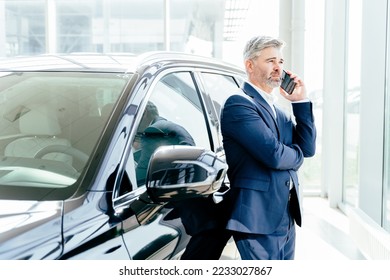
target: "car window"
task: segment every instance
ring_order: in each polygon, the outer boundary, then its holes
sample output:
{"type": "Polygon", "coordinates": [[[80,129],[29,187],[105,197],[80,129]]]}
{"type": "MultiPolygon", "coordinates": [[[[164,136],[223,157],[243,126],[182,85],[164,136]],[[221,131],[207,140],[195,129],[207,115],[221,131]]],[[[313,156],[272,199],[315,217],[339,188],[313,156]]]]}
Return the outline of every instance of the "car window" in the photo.
{"type": "Polygon", "coordinates": [[[205,100],[208,106],[208,111],[210,122],[211,132],[213,136],[215,152],[223,150],[222,141],[222,134],[221,134],[219,122],[221,107],[228,96],[232,94],[237,91],[239,83],[231,76],[225,75],[218,73],[201,73],[202,84],[207,96],[205,100]]]}
{"type": "Polygon", "coordinates": [[[185,145],[198,146],[210,149],[210,142],[209,135],[205,120],[205,116],[202,103],[190,72],[180,72],[166,75],[156,83],[152,90],[151,95],[148,101],[137,131],[137,136],[133,142],[134,156],[137,180],[137,185],[140,186],[144,184],[149,160],[154,151],[159,147],[165,145],[185,145]]]}
{"type": "Polygon", "coordinates": [[[39,72],[19,72],[0,76],[0,187],[7,188],[7,194],[11,195],[15,192],[19,199],[38,199],[49,194],[54,194],[53,189],[58,190],[65,189],[76,182],[84,168],[105,126],[114,104],[116,103],[130,76],[126,77],[111,73],[39,72]],[[25,188],[22,193],[19,188],[25,188]]]}
{"type": "Polygon", "coordinates": [[[225,75],[213,73],[202,73],[202,78],[206,92],[211,96],[214,105],[219,117],[220,113],[221,107],[227,98],[229,96],[236,92],[241,82],[240,80],[236,81],[232,76],[225,75]]]}

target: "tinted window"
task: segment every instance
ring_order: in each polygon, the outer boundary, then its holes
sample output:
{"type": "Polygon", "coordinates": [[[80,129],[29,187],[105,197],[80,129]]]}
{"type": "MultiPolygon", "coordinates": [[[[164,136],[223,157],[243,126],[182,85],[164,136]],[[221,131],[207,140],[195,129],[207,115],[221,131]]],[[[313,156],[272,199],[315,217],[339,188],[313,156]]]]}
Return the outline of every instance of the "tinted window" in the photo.
{"type": "Polygon", "coordinates": [[[204,114],[202,104],[190,73],[188,72],[181,72],[168,74],[158,81],[154,87],[145,109],[137,131],[137,136],[133,144],[136,170],[138,185],[144,184],[146,172],[150,157],[156,148],[165,145],[194,145],[210,149],[210,142],[204,114]]]}
{"type": "Polygon", "coordinates": [[[230,76],[212,73],[202,73],[203,82],[204,82],[205,89],[212,99],[216,110],[219,117],[221,107],[228,96],[229,96],[237,91],[238,85],[234,78],[230,76]]]}
{"type": "Polygon", "coordinates": [[[0,186],[4,187],[1,194],[20,199],[39,199],[45,196],[46,200],[50,197],[63,199],[61,193],[67,193],[67,187],[76,182],[100,136],[106,123],[112,107],[119,97],[130,76],[126,77],[113,74],[97,73],[74,73],[20,72],[11,74],[7,73],[0,77],[0,186]]]}

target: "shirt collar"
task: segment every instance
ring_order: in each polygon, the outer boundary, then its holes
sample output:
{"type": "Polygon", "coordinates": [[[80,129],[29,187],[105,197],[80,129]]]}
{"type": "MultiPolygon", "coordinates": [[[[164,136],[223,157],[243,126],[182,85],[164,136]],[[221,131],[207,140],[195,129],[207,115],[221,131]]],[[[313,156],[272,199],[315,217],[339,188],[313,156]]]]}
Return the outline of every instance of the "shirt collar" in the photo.
{"type": "Polygon", "coordinates": [[[249,83],[265,100],[269,105],[272,109],[276,99],[276,98],[272,93],[270,94],[263,91],[260,88],[249,82],[249,83]]]}

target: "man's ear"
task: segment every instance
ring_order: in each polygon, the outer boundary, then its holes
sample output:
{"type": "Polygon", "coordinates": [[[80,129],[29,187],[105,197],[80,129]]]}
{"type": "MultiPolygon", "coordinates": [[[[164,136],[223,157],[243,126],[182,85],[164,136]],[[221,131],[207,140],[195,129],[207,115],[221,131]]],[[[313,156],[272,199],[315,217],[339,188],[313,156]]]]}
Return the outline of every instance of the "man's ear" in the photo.
{"type": "Polygon", "coordinates": [[[245,61],[245,67],[249,73],[253,71],[253,61],[249,59],[248,59],[246,60],[245,61]]]}

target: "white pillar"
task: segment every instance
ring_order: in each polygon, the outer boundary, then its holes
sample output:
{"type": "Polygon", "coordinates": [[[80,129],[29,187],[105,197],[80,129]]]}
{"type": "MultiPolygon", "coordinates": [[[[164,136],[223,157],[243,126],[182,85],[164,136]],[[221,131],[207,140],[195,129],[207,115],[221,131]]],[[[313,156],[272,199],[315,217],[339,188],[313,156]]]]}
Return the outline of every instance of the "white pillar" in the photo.
{"type": "Polygon", "coordinates": [[[55,0],[46,0],[46,53],[54,53],[58,52],[57,45],[57,25],[56,18],[57,20],[56,5],[55,0]]]}
{"type": "Polygon", "coordinates": [[[302,77],[304,77],[304,55],[305,49],[304,51],[305,39],[305,0],[293,0],[292,3],[291,36],[291,63],[292,69],[302,77]]]}
{"type": "MultiPolygon", "coordinates": [[[[103,52],[105,53],[109,53],[111,52],[110,33],[110,22],[111,14],[110,16],[111,11],[110,4],[110,0],[103,0],[102,6],[103,4],[103,52]]],[[[93,34],[92,34],[93,36],[95,35],[93,34]]]]}
{"type": "Polygon", "coordinates": [[[0,57],[2,57],[6,56],[6,36],[5,29],[6,31],[5,24],[5,1],[0,1],[0,41],[0,57]]]}
{"type": "Polygon", "coordinates": [[[285,60],[285,68],[295,72],[302,77],[304,76],[304,57],[305,21],[305,0],[280,0],[279,7],[279,16],[280,20],[279,33],[279,37],[286,42],[286,46],[284,49],[283,53],[285,60]]]}
{"type": "Polygon", "coordinates": [[[284,67],[287,69],[291,69],[292,67],[292,59],[291,55],[292,43],[292,34],[291,30],[292,30],[291,24],[292,20],[292,2],[294,1],[288,0],[280,0],[279,5],[279,38],[286,42],[286,45],[283,51],[283,55],[284,57],[285,63],[284,67]]]}
{"type": "Polygon", "coordinates": [[[170,0],[164,0],[164,41],[165,49],[166,51],[170,51],[170,0]]]}
{"type": "MultiPolygon", "coordinates": [[[[279,30],[279,38],[286,42],[286,46],[283,50],[284,64],[284,68],[298,74],[299,76],[304,77],[304,47],[305,43],[304,39],[305,25],[305,0],[280,0],[279,7],[279,19],[280,23],[279,30]]],[[[278,104],[286,111],[287,115],[292,113],[291,103],[283,98],[278,98],[278,104]]],[[[280,94],[277,89],[274,94],[280,94]]]]}

